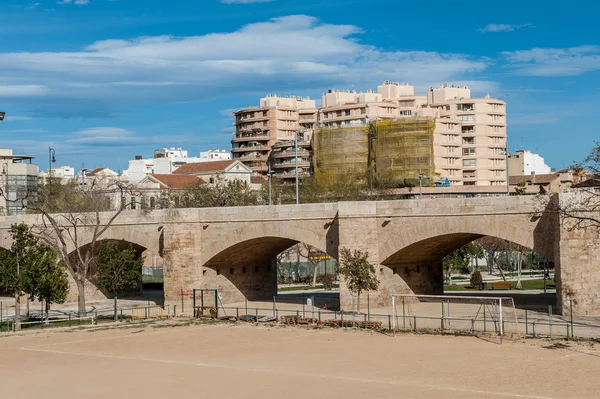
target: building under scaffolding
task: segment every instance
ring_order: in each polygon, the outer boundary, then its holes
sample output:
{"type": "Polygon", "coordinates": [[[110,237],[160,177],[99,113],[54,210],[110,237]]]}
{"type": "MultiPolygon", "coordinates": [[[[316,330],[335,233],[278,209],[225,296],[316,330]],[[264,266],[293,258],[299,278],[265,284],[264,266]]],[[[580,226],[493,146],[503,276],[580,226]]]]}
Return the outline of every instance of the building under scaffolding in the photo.
{"type": "Polygon", "coordinates": [[[371,157],[375,180],[392,179],[414,185],[418,183],[420,172],[425,178],[423,185],[430,185],[435,172],[433,149],[433,135],[435,128],[435,119],[430,117],[413,117],[383,120],[368,124],[321,128],[315,132],[313,139],[313,157],[315,177],[320,183],[333,182],[338,175],[355,173],[367,176],[371,157]]]}

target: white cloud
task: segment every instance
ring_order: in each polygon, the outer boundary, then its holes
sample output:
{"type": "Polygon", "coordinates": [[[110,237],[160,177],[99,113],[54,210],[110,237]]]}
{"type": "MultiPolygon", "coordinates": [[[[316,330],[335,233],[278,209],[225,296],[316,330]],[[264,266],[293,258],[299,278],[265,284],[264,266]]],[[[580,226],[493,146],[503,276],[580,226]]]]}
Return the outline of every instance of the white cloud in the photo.
{"type": "Polygon", "coordinates": [[[483,28],[478,29],[479,32],[484,33],[510,32],[523,28],[528,27],[533,27],[533,25],[529,23],[525,24],[489,24],[483,28]]]}
{"type": "Polygon", "coordinates": [[[135,133],[127,129],[111,127],[94,127],[80,130],[72,134],[73,138],[66,140],[66,143],[72,144],[83,145],[106,146],[118,146],[132,144],[138,141],[140,138],[135,137],[135,133]]]}
{"type": "Polygon", "coordinates": [[[0,75],[18,85],[39,88],[28,93],[34,97],[49,93],[49,101],[34,105],[49,112],[73,115],[85,109],[89,113],[101,113],[128,104],[141,102],[165,103],[204,100],[215,96],[257,93],[302,91],[294,94],[317,92],[333,87],[367,89],[386,79],[407,81],[415,85],[419,90],[448,81],[477,81],[477,74],[487,67],[489,61],[459,54],[418,51],[387,51],[360,43],[361,29],[352,25],[334,25],[321,23],[315,18],[304,15],[293,15],[247,25],[233,32],[181,37],[167,36],[141,37],[129,40],[106,40],[93,43],[76,52],[30,52],[0,53],[0,75]]]}
{"type": "Polygon", "coordinates": [[[32,117],[23,115],[16,115],[6,114],[5,121],[25,121],[33,119],[32,117]]]}
{"type": "Polygon", "coordinates": [[[246,4],[263,3],[272,2],[276,0],[220,0],[221,3],[228,4],[246,4]]]}
{"type": "Polygon", "coordinates": [[[57,1],[57,4],[70,4],[72,3],[78,5],[84,5],[89,4],[90,1],[88,0],[64,0],[60,1],[57,1]]]}
{"type": "Polygon", "coordinates": [[[522,50],[510,52],[502,52],[503,56],[510,62],[517,73],[525,75],[536,76],[574,76],[591,71],[600,70],[600,46],[579,46],[568,48],[559,49],[553,48],[535,48],[528,50],[522,50]]]}
{"type": "Polygon", "coordinates": [[[37,96],[45,94],[47,90],[44,86],[40,85],[0,85],[0,97],[20,97],[37,96]]]}

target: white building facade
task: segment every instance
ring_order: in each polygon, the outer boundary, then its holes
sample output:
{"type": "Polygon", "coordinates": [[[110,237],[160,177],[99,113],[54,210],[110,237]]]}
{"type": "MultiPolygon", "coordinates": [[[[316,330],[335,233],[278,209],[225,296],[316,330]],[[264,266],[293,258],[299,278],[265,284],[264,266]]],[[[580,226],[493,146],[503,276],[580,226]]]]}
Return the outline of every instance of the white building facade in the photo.
{"type": "Polygon", "coordinates": [[[219,150],[202,153],[200,157],[188,157],[188,151],[181,148],[176,148],[172,147],[154,151],[154,158],[149,158],[145,159],[141,156],[136,156],[134,160],[130,160],[128,169],[125,173],[128,177],[130,182],[135,184],[141,181],[145,177],[150,174],[171,174],[176,171],[179,167],[188,163],[211,162],[226,159],[231,159],[231,153],[218,151],[219,150]],[[207,156],[202,158],[202,154],[207,156]]]}
{"type": "Polygon", "coordinates": [[[519,150],[514,153],[509,155],[509,176],[527,176],[533,173],[537,175],[548,174],[552,171],[551,167],[546,164],[544,158],[539,155],[528,150],[519,150]]]}

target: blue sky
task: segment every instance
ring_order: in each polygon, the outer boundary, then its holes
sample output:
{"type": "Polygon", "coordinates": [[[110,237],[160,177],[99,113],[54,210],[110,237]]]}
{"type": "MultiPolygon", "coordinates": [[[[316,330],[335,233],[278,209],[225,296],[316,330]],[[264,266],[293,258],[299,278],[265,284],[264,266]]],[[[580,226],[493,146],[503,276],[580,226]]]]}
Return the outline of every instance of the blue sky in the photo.
{"type": "Polygon", "coordinates": [[[600,7],[596,2],[576,0],[567,3],[551,0],[458,1],[352,0],[177,0],[171,1],[147,0],[0,0],[0,111],[8,112],[6,120],[0,124],[0,146],[36,156],[41,169],[47,169],[48,146],[55,147],[58,165],[122,168],[137,154],[149,157],[155,148],[182,146],[193,155],[210,148],[230,148],[232,109],[258,104],[258,99],[268,93],[307,95],[318,99],[327,88],[369,89],[388,79],[409,82],[420,92],[446,82],[470,85],[474,96],[489,94],[507,101],[509,150],[527,149],[540,153],[552,167],[561,168],[583,158],[600,135],[596,118],[600,104],[600,38],[596,17],[600,7]]]}

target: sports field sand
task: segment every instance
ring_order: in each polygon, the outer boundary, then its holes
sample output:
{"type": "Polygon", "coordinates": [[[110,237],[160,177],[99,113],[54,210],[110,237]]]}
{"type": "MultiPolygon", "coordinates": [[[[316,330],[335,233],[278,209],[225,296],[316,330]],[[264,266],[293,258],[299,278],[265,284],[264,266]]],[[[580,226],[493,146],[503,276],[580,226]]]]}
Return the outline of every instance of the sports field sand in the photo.
{"type": "Polygon", "coordinates": [[[131,397],[147,399],[206,398],[441,398],[542,398],[587,399],[600,397],[600,347],[582,343],[559,343],[547,341],[526,341],[506,342],[502,345],[471,337],[412,335],[389,336],[373,332],[338,329],[312,329],[223,324],[154,328],[161,324],[95,331],[57,331],[0,337],[0,371],[2,398],[120,398],[131,397]]]}

